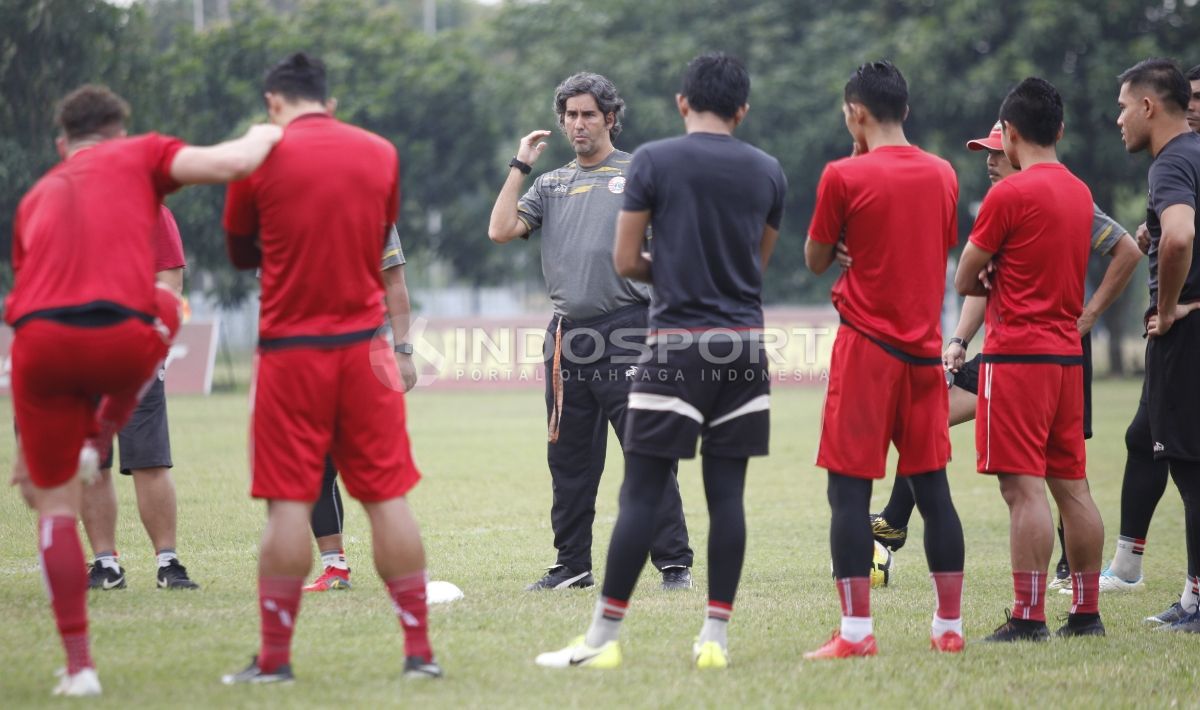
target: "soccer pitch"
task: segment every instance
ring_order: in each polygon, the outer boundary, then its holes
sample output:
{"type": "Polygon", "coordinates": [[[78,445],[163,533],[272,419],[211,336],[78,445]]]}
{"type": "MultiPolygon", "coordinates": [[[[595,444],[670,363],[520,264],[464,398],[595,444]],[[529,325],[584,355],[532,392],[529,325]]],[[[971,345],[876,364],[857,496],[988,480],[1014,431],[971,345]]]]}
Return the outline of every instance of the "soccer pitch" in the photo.
{"type": "MultiPolygon", "coordinates": [[[[552,671],[533,665],[536,653],[559,648],[586,628],[598,590],[538,593],[522,591],[554,558],[548,512],[551,494],[545,459],[545,423],[541,392],[417,393],[409,398],[410,431],[425,479],[410,498],[423,527],[432,576],[459,584],[464,600],[431,608],[431,640],[448,676],[437,682],[402,681],[403,649],[399,625],[370,563],[369,534],[361,509],[351,505],[345,530],[355,589],[304,597],[292,656],[297,682],[282,686],[222,687],[219,675],[241,669],[258,647],[255,550],[265,517],[262,504],[247,498],[247,396],[176,397],[169,401],[179,503],[179,552],[202,591],[164,592],[155,588],[153,552],[139,523],[129,480],[117,481],[121,510],[117,540],[128,575],[128,590],[90,594],[93,651],[105,690],[96,707],[240,707],[404,705],[410,707],[679,707],[918,706],[997,707],[1030,705],[1200,707],[1200,649],[1193,635],[1157,633],[1141,621],[1177,599],[1185,567],[1181,503],[1171,484],[1150,529],[1145,592],[1100,598],[1109,637],[999,646],[973,643],[1002,622],[1012,594],[1008,563],[1008,516],[994,480],[974,473],[973,426],[953,430],[952,488],[966,533],[967,559],[963,610],[968,646],[960,656],[934,655],[927,644],[933,600],[922,550],[920,516],[914,516],[908,544],[897,554],[893,586],[873,594],[879,657],[849,661],[803,662],[799,656],[826,641],[840,614],[830,573],[825,473],[813,466],[822,393],[818,388],[778,388],[773,396],[772,456],[751,462],[746,501],[749,540],[744,573],[730,629],[731,670],[702,673],[691,668],[691,644],[705,605],[707,519],[697,460],[682,464],[679,476],[696,558],[696,590],[664,593],[652,568],[644,575],[623,630],[625,665],[617,671],[552,671]]],[[[37,565],[34,517],[11,488],[0,499],[0,707],[46,706],[62,656],[37,565]]],[[[1106,524],[1106,562],[1116,535],[1126,426],[1136,406],[1140,382],[1098,382],[1095,389],[1095,438],[1089,444],[1089,477],[1106,524]]],[[[614,436],[598,501],[593,557],[601,577],[623,467],[614,436]]],[[[1051,594],[1046,611],[1052,630],[1069,607],[1070,596],[1051,594]]],[[[7,479],[12,457],[11,437],[2,438],[0,461],[7,479]]],[[[891,478],[876,486],[873,510],[881,509],[890,490],[891,478]]],[[[2,426],[11,429],[11,404],[4,401],[2,426]]]]}

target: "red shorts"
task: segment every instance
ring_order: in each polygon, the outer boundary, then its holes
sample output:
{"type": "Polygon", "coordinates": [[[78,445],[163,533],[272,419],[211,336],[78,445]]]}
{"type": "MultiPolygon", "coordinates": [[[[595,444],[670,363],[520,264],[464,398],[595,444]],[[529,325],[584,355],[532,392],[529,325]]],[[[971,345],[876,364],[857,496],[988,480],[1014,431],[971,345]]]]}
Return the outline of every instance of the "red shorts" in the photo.
{"type": "Polygon", "coordinates": [[[1068,479],[1086,478],[1086,452],[1083,433],[1084,391],[1081,366],[1040,363],[984,363],[980,373],[976,415],[977,470],[982,473],[1004,473],[1068,479]]]}
{"type": "Polygon", "coordinates": [[[884,477],[889,443],[894,443],[899,453],[897,475],[913,475],[945,468],[950,456],[948,395],[945,376],[940,364],[911,364],[898,358],[853,329],[843,326],[838,330],[833,349],[817,459],[818,467],[853,477],[875,479],[884,477]]]}
{"type": "Polygon", "coordinates": [[[49,319],[34,319],[17,328],[12,347],[12,391],[14,411],[23,453],[28,466],[31,482],[41,488],[57,487],[71,479],[78,469],[79,453],[84,441],[99,432],[96,411],[100,397],[114,397],[129,400],[128,412],[132,412],[141,391],[166,356],[171,326],[158,321],[151,325],[135,318],[129,318],[113,325],[100,327],[68,325],[49,319]]]}
{"type": "Polygon", "coordinates": [[[407,433],[404,397],[397,384],[398,372],[389,346],[386,350],[387,358],[372,366],[372,340],[336,348],[298,347],[274,350],[260,350],[255,363],[255,379],[251,394],[252,417],[251,434],[252,497],[310,502],[318,500],[326,455],[331,454],[348,493],[363,502],[376,502],[404,496],[421,478],[413,460],[407,433]]]}

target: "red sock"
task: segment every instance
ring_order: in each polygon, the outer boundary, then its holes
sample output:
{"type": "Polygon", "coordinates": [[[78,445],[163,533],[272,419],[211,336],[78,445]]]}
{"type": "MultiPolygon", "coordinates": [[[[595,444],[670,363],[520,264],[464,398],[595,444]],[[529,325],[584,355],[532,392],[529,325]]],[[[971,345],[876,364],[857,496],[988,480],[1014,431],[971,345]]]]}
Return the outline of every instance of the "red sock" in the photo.
{"type": "Polygon", "coordinates": [[[426,593],[426,574],[422,571],[385,582],[389,593],[393,601],[405,638],[405,656],[421,656],[426,661],[433,661],[433,654],[428,636],[428,627],[426,593]]]}
{"type": "Polygon", "coordinates": [[[835,579],[840,598],[843,617],[870,617],[870,577],[853,577],[835,579]]]}
{"type": "Polygon", "coordinates": [[[936,615],[943,620],[950,621],[961,618],[961,601],[963,582],[963,572],[937,572],[930,575],[933,581],[937,608],[936,615]]]}
{"type": "Polygon", "coordinates": [[[1100,572],[1072,572],[1072,580],[1073,602],[1070,614],[1098,614],[1099,578],[1100,572]]]}
{"type": "Polygon", "coordinates": [[[43,573],[59,633],[67,655],[67,673],[74,674],[83,669],[94,667],[90,652],[87,611],[87,594],[88,584],[85,558],[79,537],[75,517],[52,516],[39,519],[39,551],[43,573]]]}
{"type": "Polygon", "coordinates": [[[1046,576],[1044,572],[1038,571],[1015,571],[1012,573],[1014,588],[1014,601],[1012,613],[1012,617],[1018,619],[1045,622],[1044,606],[1046,583],[1046,576]]]}
{"type": "Polygon", "coordinates": [[[261,670],[269,673],[290,662],[290,644],[299,610],[303,578],[279,577],[259,577],[259,595],[261,622],[261,645],[257,663],[261,670]]]}

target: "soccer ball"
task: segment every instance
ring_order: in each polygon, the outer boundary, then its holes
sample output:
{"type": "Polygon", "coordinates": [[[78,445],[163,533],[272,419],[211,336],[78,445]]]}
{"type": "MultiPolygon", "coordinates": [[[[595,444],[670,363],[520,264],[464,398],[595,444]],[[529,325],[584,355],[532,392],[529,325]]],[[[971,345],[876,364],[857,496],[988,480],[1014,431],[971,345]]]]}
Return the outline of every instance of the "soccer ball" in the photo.
{"type": "Polygon", "coordinates": [[[893,553],[878,541],[874,541],[873,557],[870,572],[870,584],[872,589],[886,587],[890,583],[894,565],[893,553]]]}

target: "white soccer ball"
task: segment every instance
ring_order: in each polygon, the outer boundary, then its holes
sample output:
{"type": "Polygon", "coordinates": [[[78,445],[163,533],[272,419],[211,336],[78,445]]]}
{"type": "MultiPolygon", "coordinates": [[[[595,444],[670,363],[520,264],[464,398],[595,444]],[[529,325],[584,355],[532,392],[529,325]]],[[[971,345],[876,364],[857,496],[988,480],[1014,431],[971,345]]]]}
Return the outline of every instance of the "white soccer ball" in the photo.
{"type": "Polygon", "coordinates": [[[463,598],[464,594],[460,588],[451,582],[445,581],[428,581],[426,591],[427,603],[432,604],[449,603],[463,598]]]}

